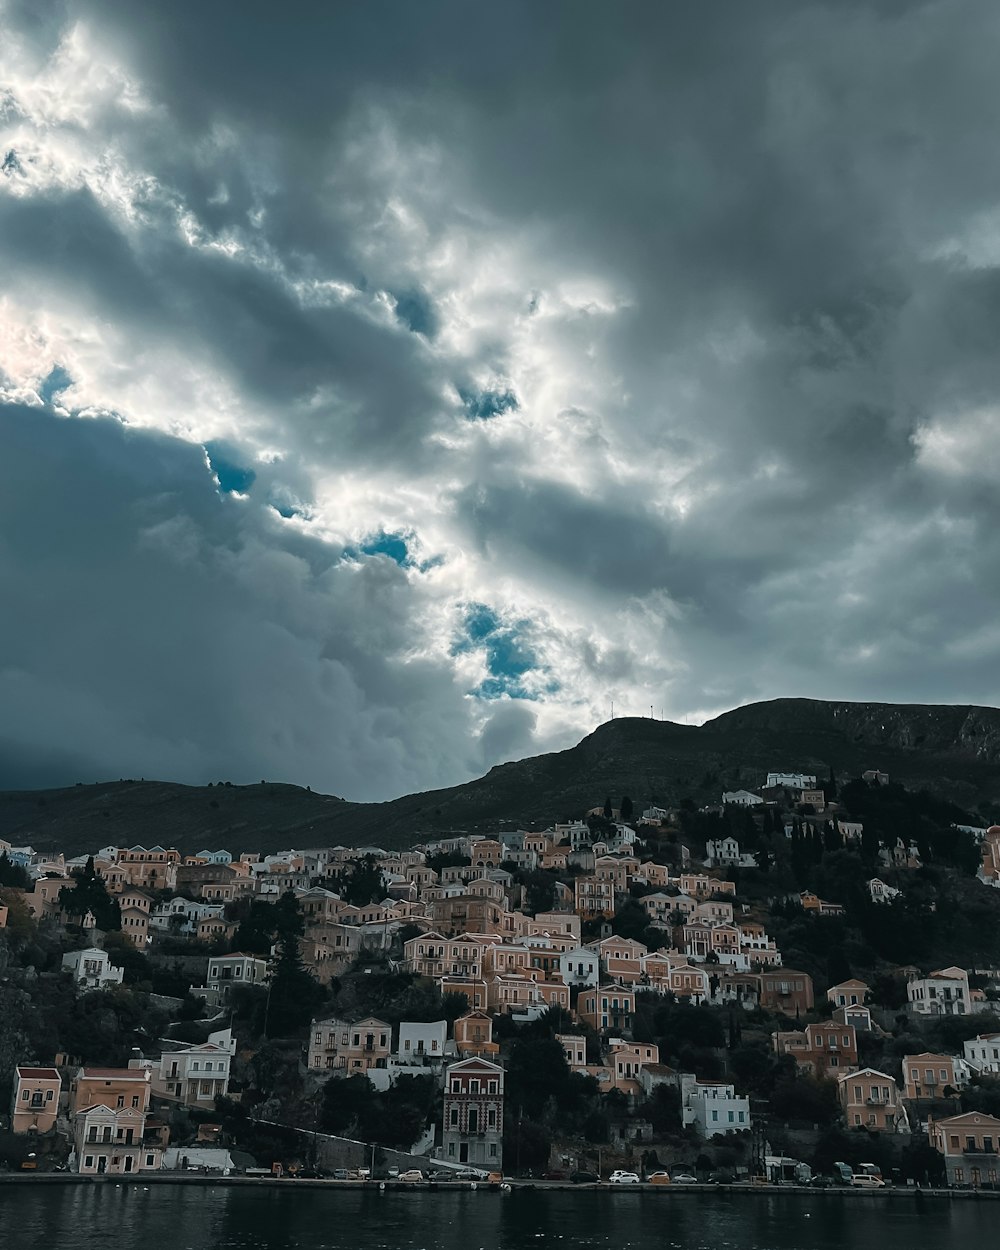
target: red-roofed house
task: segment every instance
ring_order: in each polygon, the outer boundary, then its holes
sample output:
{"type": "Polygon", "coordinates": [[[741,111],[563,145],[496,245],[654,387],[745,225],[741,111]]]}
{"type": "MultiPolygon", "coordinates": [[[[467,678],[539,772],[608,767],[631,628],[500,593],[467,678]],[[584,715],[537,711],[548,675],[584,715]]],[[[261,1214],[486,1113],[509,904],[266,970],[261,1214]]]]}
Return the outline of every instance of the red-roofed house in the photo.
{"type": "Polygon", "coordinates": [[[15,1078],[11,1109],[11,1128],[14,1133],[43,1133],[51,1131],[55,1127],[62,1084],[59,1072],[54,1067],[40,1067],[18,1066],[15,1070],[15,1078]]]}

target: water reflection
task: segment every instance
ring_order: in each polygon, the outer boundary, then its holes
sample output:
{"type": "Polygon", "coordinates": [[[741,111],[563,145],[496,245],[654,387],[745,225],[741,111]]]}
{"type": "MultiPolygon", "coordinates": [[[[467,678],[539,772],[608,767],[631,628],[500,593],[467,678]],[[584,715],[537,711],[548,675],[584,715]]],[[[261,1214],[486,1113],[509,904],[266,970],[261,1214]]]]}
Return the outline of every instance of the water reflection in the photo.
{"type": "Polygon", "coordinates": [[[937,1250],[965,1250],[970,1243],[990,1244],[999,1209],[990,1202],[915,1201],[909,1198],[754,1195],[606,1192],[389,1192],[271,1188],[118,1186],[107,1185],[52,1187],[0,1186],[0,1246],[5,1250],[108,1250],[278,1250],[798,1250],[913,1250],[914,1245],[934,1245],[937,1250]]]}

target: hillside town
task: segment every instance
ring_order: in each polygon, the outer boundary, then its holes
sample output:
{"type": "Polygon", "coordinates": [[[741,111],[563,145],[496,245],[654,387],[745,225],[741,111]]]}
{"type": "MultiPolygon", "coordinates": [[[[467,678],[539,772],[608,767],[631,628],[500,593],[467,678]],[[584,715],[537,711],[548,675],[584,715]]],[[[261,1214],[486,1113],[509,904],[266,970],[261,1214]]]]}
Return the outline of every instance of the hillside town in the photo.
{"type": "Polygon", "coordinates": [[[970,824],[961,813],[874,770],[846,781],[793,772],[769,772],[754,790],[725,791],[713,807],[636,805],[626,796],[545,828],[452,833],[396,852],[372,846],[255,851],[108,845],[71,859],[0,841],[0,1082],[11,1112],[0,1133],[0,1164],[11,1169],[119,1176],[177,1170],[362,1179],[536,1178],[696,1183],[708,1180],[993,1187],[1000,1184],[1000,827],[970,824]]]}

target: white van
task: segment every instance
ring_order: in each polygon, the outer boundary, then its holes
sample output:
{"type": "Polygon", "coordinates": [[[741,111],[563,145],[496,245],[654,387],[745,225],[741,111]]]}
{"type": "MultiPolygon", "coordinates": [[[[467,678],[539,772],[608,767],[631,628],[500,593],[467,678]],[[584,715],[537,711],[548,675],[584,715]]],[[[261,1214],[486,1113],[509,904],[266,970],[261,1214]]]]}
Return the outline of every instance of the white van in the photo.
{"type": "Polygon", "coordinates": [[[885,1182],[879,1177],[873,1175],[856,1173],[852,1177],[852,1185],[856,1187],[867,1188],[881,1188],[885,1187],[885,1182]]]}

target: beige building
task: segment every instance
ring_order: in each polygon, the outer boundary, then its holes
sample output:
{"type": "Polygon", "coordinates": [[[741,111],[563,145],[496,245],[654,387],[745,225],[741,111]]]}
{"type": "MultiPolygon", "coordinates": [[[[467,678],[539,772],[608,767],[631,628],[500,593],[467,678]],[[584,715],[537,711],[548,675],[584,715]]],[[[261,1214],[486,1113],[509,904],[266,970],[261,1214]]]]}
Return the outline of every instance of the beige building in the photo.
{"type": "Polygon", "coordinates": [[[931,1053],[904,1056],[902,1065],[905,1084],[905,1096],[909,1099],[930,1099],[946,1097],[944,1091],[948,1089],[958,1092],[963,1079],[957,1074],[955,1056],[931,1053]]]}
{"type": "Polygon", "coordinates": [[[1000,1119],[977,1111],[938,1120],[929,1119],[927,1126],[929,1144],[944,1156],[948,1185],[970,1185],[975,1188],[985,1185],[995,1188],[1000,1178],[1000,1119]]]}
{"type": "Polygon", "coordinates": [[[763,1009],[778,1010],[792,1017],[797,1012],[811,1011],[814,1004],[814,994],[812,980],[808,973],[784,967],[764,970],[757,974],[759,983],[759,1004],[763,1009]]]}
{"type": "Polygon", "coordinates": [[[599,879],[594,876],[580,876],[574,879],[574,904],[575,910],[582,920],[611,918],[615,911],[615,887],[612,881],[599,879]]]}
{"type": "Polygon", "coordinates": [[[631,1024],[635,1008],[635,996],[633,990],[617,985],[607,985],[581,991],[577,1005],[577,1012],[579,1019],[599,1032],[612,1031],[617,1032],[627,1030],[631,1024]]]}
{"type": "Polygon", "coordinates": [[[888,1074],[869,1068],[843,1075],[839,1079],[839,1095],[848,1128],[862,1127],[875,1132],[898,1132],[906,1127],[906,1119],[898,1089],[894,1079],[888,1074]]]}
{"type": "Polygon", "coordinates": [[[14,1133],[47,1133],[55,1128],[62,1084],[60,1073],[53,1067],[18,1066],[15,1070],[15,1077],[11,1108],[11,1128],[14,1133]]]}
{"type": "Polygon", "coordinates": [[[829,988],[826,994],[828,1001],[836,1007],[858,1006],[865,1004],[870,988],[867,984],[860,980],[852,978],[829,988]]]}
{"type": "Polygon", "coordinates": [[[108,1105],[113,1109],[138,1109],[148,1112],[151,1082],[151,1077],[148,1071],[119,1068],[80,1067],[70,1085],[70,1114],[74,1115],[82,1109],[101,1103],[108,1105]]]}
{"type": "Polygon", "coordinates": [[[144,950],[149,943],[150,916],[152,897],[142,890],[128,885],[118,896],[118,900],[121,912],[122,933],[140,950],[144,950]]]}
{"type": "Polygon", "coordinates": [[[383,1021],[370,1017],[355,1023],[332,1019],[312,1022],[308,1052],[308,1066],[312,1071],[327,1070],[343,1071],[348,1074],[363,1073],[371,1069],[387,1067],[392,1045],[391,1026],[383,1021]]]}
{"type": "Polygon", "coordinates": [[[499,1045],[493,1041],[492,1031],[493,1025],[491,1016],[484,1011],[474,1010],[458,1018],[454,1024],[454,1038],[457,1052],[463,1058],[477,1055],[488,1058],[496,1056],[499,1052],[499,1045]]]}
{"type": "Polygon", "coordinates": [[[800,1070],[821,1078],[836,1078],[846,1072],[857,1071],[858,1059],[856,1032],[853,1026],[835,1021],[825,1021],[807,1025],[804,1031],[776,1032],[771,1036],[775,1054],[792,1056],[800,1070]]]}

